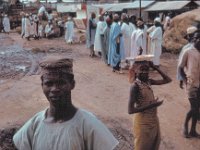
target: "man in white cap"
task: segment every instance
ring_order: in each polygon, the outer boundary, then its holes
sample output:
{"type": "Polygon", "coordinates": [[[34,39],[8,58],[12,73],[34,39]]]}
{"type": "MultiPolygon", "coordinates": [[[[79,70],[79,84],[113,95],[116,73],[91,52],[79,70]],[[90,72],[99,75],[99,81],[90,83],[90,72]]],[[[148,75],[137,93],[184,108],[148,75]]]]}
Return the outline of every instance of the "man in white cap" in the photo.
{"type": "Polygon", "coordinates": [[[72,44],[74,35],[74,23],[71,17],[69,15],[68,20],[65,24],[65,40],[68,44],[72,44]]]}
{"type": "Polygon", "coordinates": [[[8,14],[5,14],[3,20],[3,26],[4,32],[9,34],[10,30],[10,21],[7,15],[8,14]]]}
{"type": "Polygon", "coordinates": [[[163,33],[160,21],[160,18],[156,18],[154,21],[154,25],[155,27],[152,32],[149,33],[149,36],[151,44],[151,50],[150,50],[153,55],[154,55],[153,64],[157,67],[159,67],[160,63],[160,58],[162,51],[162,47],[163,33]]]}
{"type": "Polygon", "coordinates": [[[104,124],[99,120],[90,112],[86,110],[76,107],[72,102],[71,91],[75,88],[75,83],[73,69],[73,60],[68,58],[54,57],[49,57],[40,63],[42,73],[41,80],[42,84],[42,89],[49,103],[49,107],[33,116],[14,136],[13,139],[15,145],[18,150],[113,150],[117,146],[118,142],[112,134],[104,124]]]}
{"type": "MultiPolygon", "coordinates": [[[[187,28],[187,32],[186,35],[187,33],[186,37],[188,41],[188,42],[181,50],[179,57],[178,65],[179,67],[180,62],[182,59],[182,57],[185,52],[186,51],[193,47],[193,40],[192,42],[194,34],[197,30],[197,27],[193,26],[187,28]]],[[[183,78],[182,80],[180,73],[180,69],[179,71],[177,67],[177,78],[180,82],[179,86],[181,87],[179,88],[183,88],[183,78]]]]}
{"type": "Polygon", "coordinates": [[[103,37],[102,39],[102,37],[104,29],[105,31],[106,26],[106,22],[104,21],[104,17],[100,15],[99,17],[99,21],[97,23],[95,38],[94,43],[94,51],[100,55],[101,57],[103,47],[102,44],[103,37]]]}
{"type": "Polygon", "coordinates": [[[178,66],[178,70],[180,70],[180,73],[181,77],[186,84],[187,94],[188,94],[188,98],[190,105],[190,109],[186,115],[185,121],[184,124],[183,136],[186,138],[194,137],[196,138],[200,138],[200,136],[197,132],[196,130],[197,120],[199,116],[200,100],[200,32],[196,32],[193,37],[193,42],[194,42],[193,46],[192,46],[183,52],[180,62],[178,66]],[[191,119],[191,127],[189,130],[189,122],[191,119]]]}
{"type": "MultiPolygon", "coordinates": [[[[148,42],[147,41],[147,46],[148,52],[146,53],[153,54],[153,52],[151,46],[151,41],[149,35],[147,40],[148,42]]],[[[147,29],[147,35],[148,35],[155,30],[156,27],[157,26],[153,25],[147,29]]],[[[154,25],[156,23],[155,22],[161,22],[160,18],[158,17],[154,19],[154,25]]]]}
{"type": "Polygon", "coordinates": [[[131,36],[132,34],[130,26],[129,27],[128,17],[126,13],[122,13],[121,18],[122,21],[121,26],[122,37],[124,38],[124,44],[125,58],[130,57],[131,45],[131,36]]]}
{"type": "Polygon", "coordinates": [[[144,22],[140,20],[139,21],[138,19],[137,24],[138,29],[133,32],[131,36],[131,49],[130,56],[134,58],[138,56],[139,55],[141,55],[146,54],[146,50],[145,39],[146,41],[144,34],[144,22]]]}

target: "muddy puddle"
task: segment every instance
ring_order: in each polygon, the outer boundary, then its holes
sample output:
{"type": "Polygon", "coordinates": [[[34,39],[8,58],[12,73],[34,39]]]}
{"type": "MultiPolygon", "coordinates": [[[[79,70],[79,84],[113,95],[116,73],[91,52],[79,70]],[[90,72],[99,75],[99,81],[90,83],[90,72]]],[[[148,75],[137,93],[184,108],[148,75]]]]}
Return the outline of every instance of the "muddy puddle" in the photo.
{"type": "Polygon", "coordinates": [[[7,41],[11,41],[11,39],[9,40],[5,38],[0,38],[1,45],[0,50],[0,71],[1,69],[0,76],[0,80],[1,78],[0,84],[6,80],[7,79],[17,79],[22,77],[26,75],[30,70],[33,66],[32,67],[33,63],[34,62],[38,60],[46,54],[35,54],[32,52],[22,48],[21,46],[15,43],[6,43],[7,41]],[[34,56],[37,55],[37,57],[34,56]]]}

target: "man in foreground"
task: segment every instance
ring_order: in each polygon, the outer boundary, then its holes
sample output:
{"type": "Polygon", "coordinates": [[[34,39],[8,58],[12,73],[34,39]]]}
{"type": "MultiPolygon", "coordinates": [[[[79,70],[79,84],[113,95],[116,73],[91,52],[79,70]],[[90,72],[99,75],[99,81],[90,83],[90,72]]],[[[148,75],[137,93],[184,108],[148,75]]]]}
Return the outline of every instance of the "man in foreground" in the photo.
{"type": "Polygon", "coordinates": [[[180,70],[180,73],[181,77],[186,84],[187,94],[188,92],[188,97],[191,107],[189,111],[186,116],[184,124],[184,129],[183,134],[185,138],[196,137],[200,138],[200,135],[197,133],[196,128],[197,120],[199,115],[200,99],[200,33],[198,32],[197,31],[194,35],[193,40],[194,44],[188,48],[188,49],[183,52],[181,59],[179,63],[178,70],[180,70]],[[191,128],[189,132],[188,127],[189,122],[192,118],[191,128]]]}
{"type": "Polygon", "coordinates": [[[59,59],[53,57],[45,60],[40,63],[40,67],[42,68],[42,74],[41,78],[42,82],[42,88],[44,93],[46,97],[49,102],[49,108],[45,109],[45,110],[38,113],[27,122],[13,137],[14,143],[17,149],[22,150],[112,150],[117,146],[118,142],[113,136],[104,124],[100,121],[91,113],[85,110],[77,108],[72,104],[71,95],[71,90],[75,87],[75,83],[73,71],[73,67],[72,60],[67,58],[59,59]]]}
{"type": "Polygon", "coordinates": [[[164,102],[157,99],[155,99],[153,91],[151,87],[151,85],[160,85],[165,84],[171,82],[171,81],[170,77],[169,77],[158,68],[154,66],[152,62],[142,61],[144,62],[135,62],[135,67],[131,68],[134,69],[136,73],[136,79],[131,87],[129,100],[128,111],[129,114],[134,114],[133,135],[134,133],[134,150],[157,150],[159,149],[160,141],[160,133],[159,122],[157,114],[157,107],[161,105],[164,102]],[[163,79],[159,80],[157,80],[149,79],[149,68],[151,67],[156,70],[160,74],[163,79]]]}

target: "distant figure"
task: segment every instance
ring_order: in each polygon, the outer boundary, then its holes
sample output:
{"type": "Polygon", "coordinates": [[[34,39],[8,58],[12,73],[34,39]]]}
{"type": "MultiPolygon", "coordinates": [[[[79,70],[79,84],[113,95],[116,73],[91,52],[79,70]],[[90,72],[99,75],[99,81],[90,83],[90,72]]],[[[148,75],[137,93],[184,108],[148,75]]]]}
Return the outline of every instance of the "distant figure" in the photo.
{"type": "Polygon", "coordinates": [[[74,23],[71,17],[68,17],[68,20],[65,24],[65,40],[68,44],[72,44],[73,43],[74,33],[74,23]]]}
{"type": "Polygon", "coordinates": [[[39,22],[39,26],[38,30],[39,38],[45,37],[44,36],[44,28],[41,22],[39,22]]]}
{"type": "MultiPolygon", "coordinates": [[[[179,58],[178,67],[180,62],[182,59],[182,57],[185,52],[186,51],[190,49],[194,46],[193,39],[194,34],[197,30],[197,27],[193,26],[189,27],[187,29],[187,34],[186,38],[188,41],[188,43],[182,48],[180,54],[179,53],[179,58]]],[[[177,67],[177,78],[180,82],[179,84],[180,88],[184,89],[183,88],[183,79],[181,77],[180,69],[179,71],[177,67]]]]}
{"type": "Polygon", "coordinates": [[[45,36],[46,38],[50,38],[54,37],[55,33],[54,32],[54,28],[52,22],[53,21],[48,21],[48,23],[45,27],[45,36]]]}
{"type": "Polygon", "coordinates": [[[124,39],[124,44],[125,58],[130,57],[131,47],[131,34],[132,30],[129,25],[128,18],[127,14],[123,13],[121,16],[121,22],[122,20],[121,26],[121,30],[122,36],[124,39]]]}
{"type": "Polygon", "coordinates": [[[165,18],[164,25],[165,26],[163,26],[165,31],[169,29],[171,22],[171,16],[170,18],[171,14],[169,12],[165,18]]]}
{"type": "Polygon", "coordinates": [[[23,38],[25,34],[25,19],[26,21],[25,17],[25,13],[23,11],[21,14],[22,17],[21,22],[21,37],[23,38]]]}
{"type": "Polygon", "coordinates": [[[114,150],[118,143],[118,142],[106,126],[90,112],[86,110],[76,107],[72,102],[72,95],[71,93],[75,86],[75,83],[73,69],[73,60],[68,58],[58,57],[50,57],[40,62],[41,72],[42,72],[41,79],[41,83],[42,89],[49,103],[49,107],[41,111],[36,114],[19,129],[17,133],[14,135],[13,140],[15,145],[18,150],[114,150]]]}
{"type": "Polygon", "coordinates": [[[103,16],[99,16],[99,21],[97,23],[96,31],[94,43],[94,51],[100,55],[101,57],[102,49],[102,42],[103,38],[102,40],[103,31],[105,30],[106,26],[106,22],[104,20],[103,16]]]}
{"type": "Polygon", "coordinates": [[[58,22],[58,26],[60,30],[60,37],[62,37],[65,33],[65,25],[63,21],[64,20],[59,20],[58,22]]]}
{"type": "Polygon", "coordinates": [[[96,18],[96,14],[95,13],[91,13],[91,17],[88,22],[87,35],[87,47],[90,48],[90,57],[94,57],[95,56],[94,49],[94,43],[96,31],[97,23],[95,19],[96,18]]]}
{"type": "Polygon", "coordinates": [[[26,14],[25,17],[25,35],[24,35],[27,40],[29,41],[30,40],[30,36],[31,24],[29,17],[29,14],[26,14]]]}
{"type": "Polygon", "coordinates": [[[142,55],[146,54],[146,46],[144,44],[145,38],[143,28],[144,30],[144,22],[140,20],[138,22],[137,20],[137,25],[138,29],[133,32],[131,36],[131,49],[130,56],[133,58],[137,57],[138,55],[142,55]]]}
{"type": "Polygon", "coordinates": [[[121,60],[123,60],[125,56],[124,55],[124,42],[122,38],[121,28],[118,22],[119,22],[119,18],[118,14],[115,14],[113,17],[113,22],[111,26],[110,33],[109,45],[108,60],[108,64],[112,66],[113,70],[113,72],[115,72],[122,73],[120,69],[121,69],[120,66],[121,60]]]}
{"type": "Polygon", "coordinates": [[[30,29],[30,36],[33,37],[34,37],[35,32],[34,29],[34,18],[32,17],[34,17],[32,13],[29,14],[30,26],[31,24],[30,29]]]}
{"type": "Polygon", "coordinates": [[[102,57],[106,65],[107,63],[108,65],[108,53],[109,49],[110,37],[109,39],[110,34],[110,30],[112,22],[112,21],[108,15],[106,19],[107,26],[104,31],[103,37],[103,41],[102,44],[103,42],[102,47],[103,45],[102,50],[102,57]]]}
{"type": "Polygon", "coordinates": [[[131,34],[130,32],[131,36],[134,30],[135,31],[137,29],[137,25],[135,24],[137,24],[136,17],[137,16],[134,15],[130,16],[129,21],[129,26],[131,30],[131,34]]]}
{"type": "Polygon", "coordinates": [[[153,62],[156,67],[159,67],[160,63],[160,58],[162,51],[162,46],[163,34],[161,25],[160,20],[160,18],[156,18],[154,21],[155,29],[149,34],[151,45],[151,49],[152,53],[154,56],[153,62]]]}
{"type": "Polygon", "coordinates": [[[131,85],[130,92],[128,108],[128,113],[130,114],[134,114],[133,117],[133,123],[134,145],[134,150],[158,150],[159,148],[160,143],[161,139],[160,134],[159,120],[157,114],[157,107],[161,105],[163,102],[163,100],[156,99],[154,96],[154,93],[152,89],[151,85],[160,85],[165,84],[171,82],[171,78],[158,68],[154,66],[152,62],[149,62],[145,60],[143,61],[136,61],[132,67],[135,73],[133,76],[135,77],[133,84],[131,85]],[[149,78],[149,69],[151,68],[155,69],[163,79],[158,80],[152,79],[149,78]]]}
{"type": "Polygon", "coordinates": [[[154,25],[153,25],[147,29],[147,42],[148,40],[147,44],[147,48],[148,52],[146,53],[153,55],[153,54],[154,50],[153,52],[152,42],[149,36],[149,34],[155,30],[156,29],[155,22],[159,21],[158,22],[160,21],[160,18],[155,18],[154,21],[154,25]]]}
{"type": "Polygon", "coordinates": [[[9,34],[10,30],[10,20],[7,15],[8,14],[5,14],[3,20],[3,26],[4,32],[9,34]]]}
{"type": "Polygon", "coordinates": [[[200,100],[200,32],[196,32],[193,37],[193,40],[194,44],[187,49],[189,50],[185,50],[182,55],[181,59],[178,66],[178,69],[180,72],[181,77],[184,82],[185,84],[186,82],[186,86],[188,97],[190,104],[190,109],[186,115],[185,121],[184,124],[183,136],[186,138],[192,138],[190,137],[200,138],[200,135],[196,130],[197,121],[199,116],[200,100]],[[191,119],[191,127],[189,130],[189,122],[191,119]]]}
{"type": "Polygon", "coordinates": [[[41,15],[46,12],[45,6],[42,4],[41,3],[39,10],[38,11],[38,15],[41,15]]]}
{"type": "Polygon", "coordinates": [[[37,15],[33,15],[33,22],[34,36],[33,34],[35,41],[37,39],[38,41],[39,37],[39,31],[38,33],[39,27],[39,17],[37,15]]]}

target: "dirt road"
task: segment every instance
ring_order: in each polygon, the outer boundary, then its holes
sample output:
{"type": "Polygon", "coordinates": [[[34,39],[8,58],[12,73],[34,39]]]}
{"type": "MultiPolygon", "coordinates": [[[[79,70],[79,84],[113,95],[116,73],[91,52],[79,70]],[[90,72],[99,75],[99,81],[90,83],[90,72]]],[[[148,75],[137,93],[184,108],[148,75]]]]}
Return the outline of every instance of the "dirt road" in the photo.
{"type": "MultiPolygon", "coordinates": [[[[48,106],[48,102],[42,92],[40,81],[39,71],[37,65],[38,61],[43,57],[47,55],[67,55],[74,58],[74,67],[76,86],[72,93],[73,101],[77,106],[88,110],[92,112],[100,118],[112,131],[120,141],[119,149],[125,150],[129,150],[133,149],[132,120],[132,116],[127,114],[127,108],[129,93],[129,89],[130,85],[128,81],[127,72],[124,74],[113,73],[111,68],[105,65],[100,58],[89,58],[89,50],[86,49],[85,45],[67,45],[62,38],[51,40],[44,39],[37,41],[33,40],[28,42],[15,33],[11,33],[10,35],[0,34],[0,42],[1,46],[0,51],[0,60],[3,64],[1,67],[7,66],[4,72],[1,72],[0,85],[0,129],[14,126],[21,125],[29,118],[39,111],[48,106]],[[13,50],[11,49],[16,48],[17,53],[13,52],[7,56],[8,49],[13,50]],[[15,65],[14,70],[12,67],[8,67],[15,65]]],[[[169,54],[163,54],[161,61],[161,68],[170,75],[174,82],[166,85],[153,87],[155,95],[164,100],[164,102],[162,106],[158,108],[158,113],[160,120],[160,124],[162,136],[162,140],[160,148],[162,150],[198,150],[200,146],[200,139],[184,139],[181,134],[183,121],[186,113],[189,107],[185,91],[180,89],[176,80],[176,72],[177,56],[169,54]]],[[[151,76],[157,76],[154,71],[151,76]]]]}

